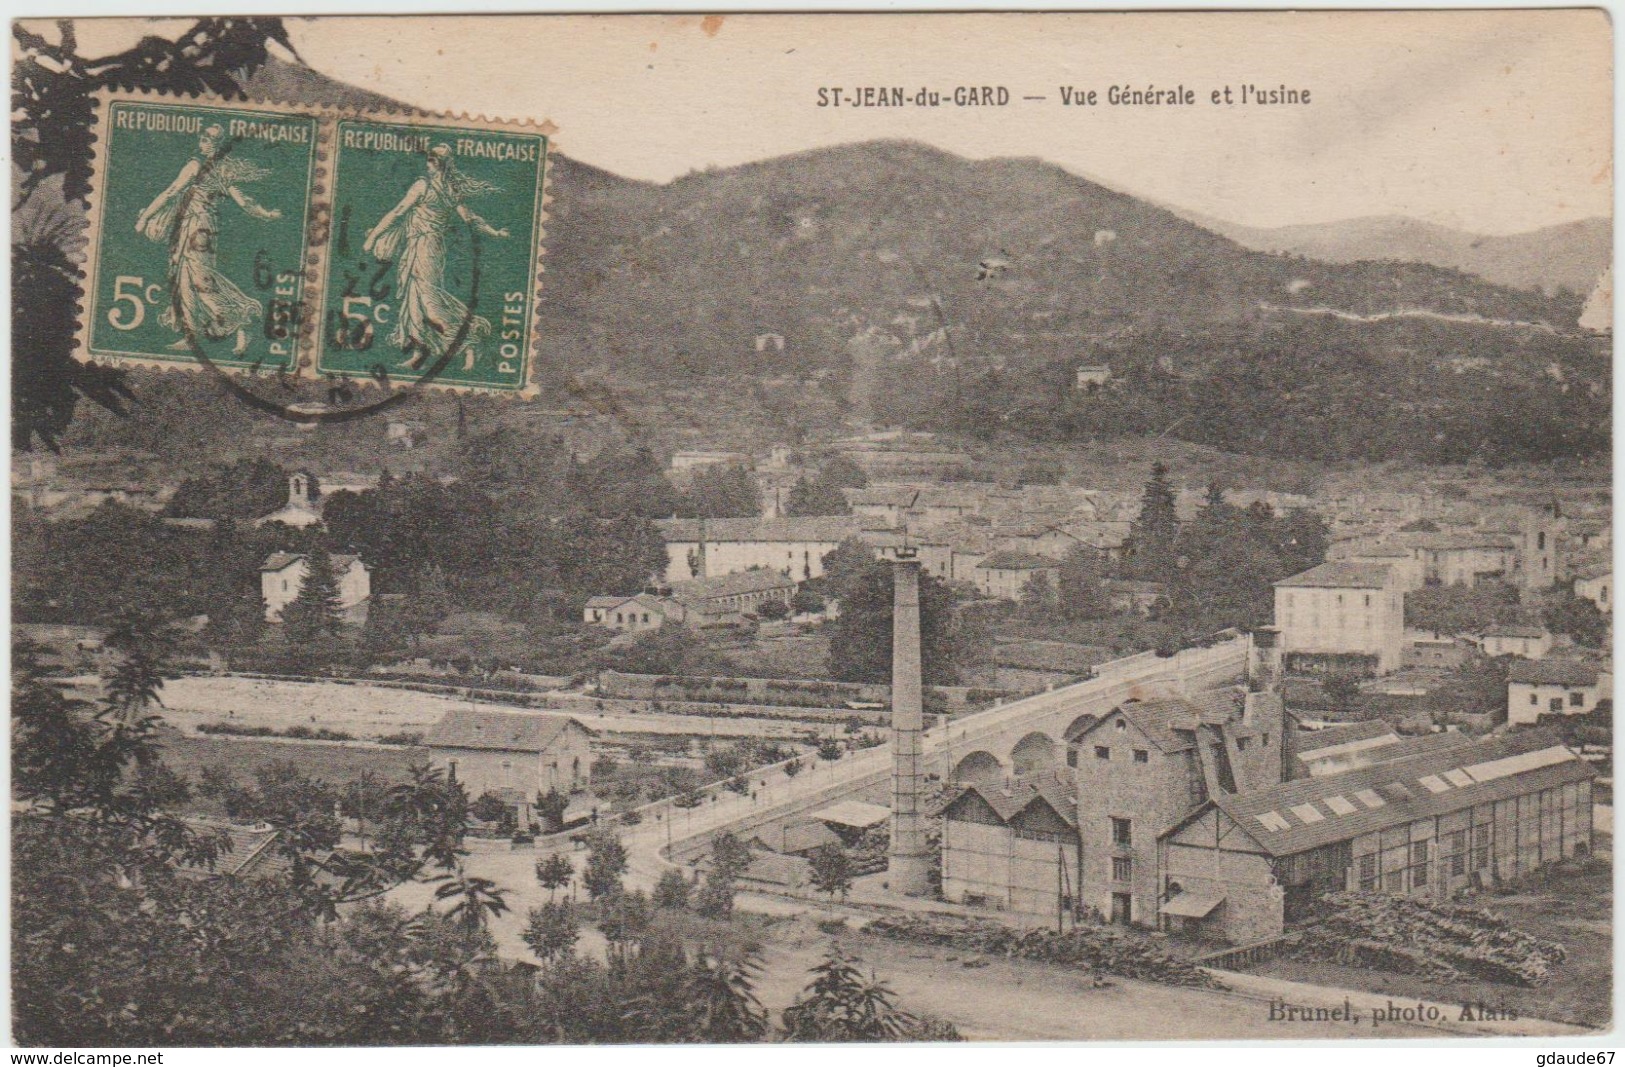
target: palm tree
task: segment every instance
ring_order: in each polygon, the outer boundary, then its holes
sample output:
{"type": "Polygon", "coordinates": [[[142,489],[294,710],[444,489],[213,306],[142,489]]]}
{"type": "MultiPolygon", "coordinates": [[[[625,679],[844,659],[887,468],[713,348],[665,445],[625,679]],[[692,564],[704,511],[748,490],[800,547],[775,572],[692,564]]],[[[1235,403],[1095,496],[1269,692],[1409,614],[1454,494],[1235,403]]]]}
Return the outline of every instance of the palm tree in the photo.
{"type": "Polygon", "coordinates": [[[686,1039],[705,1043],[742,1043],[760,1040],[768,1031],[768,1018],[754,991],[754,983],[761,966],[753,956],[730,959],[703,948],[695,955],[684,984],[688,1023],[686,1039]]]}
{"type": "Polygon", "coordinates": [[[909,1039],[913,1035],[915,1018],[895,1005],[895,993],[871,972],[866,979],[859,968],[860,959],[843,953],[838,946],[832,948],[821,963],[812,969],[814,980],[781,1016],[790,1040],[823,1042],[894,1041],[909,1039]]]}

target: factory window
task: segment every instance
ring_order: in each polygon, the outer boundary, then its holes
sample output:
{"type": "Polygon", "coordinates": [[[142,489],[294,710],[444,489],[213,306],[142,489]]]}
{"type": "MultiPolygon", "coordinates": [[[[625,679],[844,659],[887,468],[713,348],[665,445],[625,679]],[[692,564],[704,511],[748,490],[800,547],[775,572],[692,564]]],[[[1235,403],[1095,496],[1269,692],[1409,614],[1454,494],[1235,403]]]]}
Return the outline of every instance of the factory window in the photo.
{"type": "Polygon", "coordinates": [[[1396,893],[1403,889],[1403,872],[1398,870],[1386,872],[1385,878],[1387,892],[1396,893]]]}
{"type": "Polygon", "coordinates": [[[1133,753],[1133,758],[1135,763],[1144,764],[1148,763],[1148,750],[1135,749],[1133,753]]]}
{"type": "Polygon", "coordinates": [[[1530,693],[1529,703],[1533,706],[1538,705],[1539,701],[1538,694],[1534,692],[1530,693]]]}
{"type": "Polygon", "coordinates": [[[1267,731],[1262,734],[1262,747],[1268,747],[1270,743],[1270,735],[1267,731]]]}
{"type": "Polygon", "coordinates": [[[1487,823],[1474,827],[1474,870],[1486,870],[1489,865],[1490,839],[1491,827],[1487,823]]]}
{"type": "Polygon", "coordinates": [[[1238,751],[1245,751],[1248,747],[1250,739],[1243,737],[1236,740],[1238,751]]]}
{"type": "Polygon", "coordinates": [[[1578,707],[1583,706],[1584,700],[1584,694],[1580,691],[1571,691],[1569,694],[1569,702],[1570,706],[1578,707]]]}
{"type": "Polygon", "coordinates": [[[1120,731],[1126,730],[1126,721],[1119,717],[1114,724],[1116,729],[1120,731]]]}
{"type": "Polygon", "coordinates": [[[1095,746],[1094,751],[1095,757],[1100,760],[1110,760],[1110,748],[1105,746],[1095,746]]]}
{"type": "Polygon", "coordinates": [[[1111,831],[1113,844],[1122,847],[1129,847],[1132,843],[1132,825],[1130,819],[1118,817],[1111,817],[1111,831]]]}
{"type": "Polygon", "coordinates": [[[1132,859],[1125,857],[1113,857],[1112,862],[1112,876],[1114,882],[1132,882],[1132,859]]]}
{"type": "Polygon", "coordinates": [[[1411,843],[1411,885],[1414,888],[1428,885],[1428,864],[1429,842],[1425,841],[1411,843]]]}
{"type": "Polygon", "coordinates": [[[1377,874],[1376,867],[1377,857],[1374,853],[1360,857],[1359,863],[1360,879],[1360,890],[1365,891],[1373,891],[1377,889],[1377,874]]]}
{"type": "Polygon", "coordinates": [[[1546,546],[1546,534],[1540,531],[1537,535],[1537,548],[1540,550],[1544,550],[1546,546]]]}

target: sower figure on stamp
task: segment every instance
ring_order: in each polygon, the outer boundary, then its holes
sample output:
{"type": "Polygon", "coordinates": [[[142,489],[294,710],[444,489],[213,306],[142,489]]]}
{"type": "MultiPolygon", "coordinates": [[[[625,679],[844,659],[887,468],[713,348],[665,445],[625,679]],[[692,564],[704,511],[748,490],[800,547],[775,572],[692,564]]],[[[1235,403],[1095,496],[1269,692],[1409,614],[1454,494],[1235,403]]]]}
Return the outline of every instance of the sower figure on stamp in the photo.
{"type": "Polygon", "coordinates": [[[395,262],[399,311],[390,342],[411,356],[402,365],[416,368],[428,357],[439,358],[445,353],[466,319],[468,323],[463,370],[472,370],[475,363],[475,343],[490,335],[491,323],[482,316],[470,317],[467,305],[443,288],[447,234],[454,216],[490,238],[506,238],[509,231],[493,227],[464,204],[467,198],[497,191],[497,187],[459,172],[447,145],[438,143],[427,153],[427,174],[413,183],[399,203],[380,220],[365,239],[364,250],[382,262],[395,262]]]}
{"type": "Polygon", "coordinates": [[[247,350],[247,325],[264,314],[261,302],[242,291],[217,268],[218,215],[221,199],[230,198],[246,214],[266,222],[281,218],[280,210],[263,207],[242,191],[239,185],[268,177],[270,171],[250,161],[219,153],[224,132],[220,125],[209,125],[199,136],[198,155],[187,162],[169,186],[142,211],[136,222],[136,231],[153,240],[170,242],[168,273],[170,300],[159,321],[186,336],[169,347],[181,351],[191,347],[193,335],[219,340],[235,334],[234,354],[240,355],[247,350]]]}

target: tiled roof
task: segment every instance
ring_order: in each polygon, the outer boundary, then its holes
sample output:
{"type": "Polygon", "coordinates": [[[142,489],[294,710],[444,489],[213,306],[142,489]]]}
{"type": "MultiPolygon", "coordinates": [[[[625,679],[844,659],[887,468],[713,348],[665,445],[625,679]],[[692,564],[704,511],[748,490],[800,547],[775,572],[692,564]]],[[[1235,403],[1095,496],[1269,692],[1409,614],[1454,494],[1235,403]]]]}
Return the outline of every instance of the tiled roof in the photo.
{"type": "MultiPolygon", "coordinates": [[[[282,570],[294,563],[305,558],[306,554],[278,551],[269,555],[260,568],[261,572],[273,572],[282,570]]],[[[359,560],[359,555],[333,553],[329,557],[335,573],[341,573],[359,560]]]]}
{"type": "Polygon", "coordinates": [[[981,782],[964,784],[943,806],[944,813],[965,796],[974,793],[984,801],[1002,821],[1007,823],[1017,814],[1041,799],[1053,809],[1070,826],[1076,827],[1077,797],[1075,787],[1061,775],[1044,774],[1020,779],[1009,779],[1002,783],[981,782]]]}
{"type": "Polygon", "coordinates": [[[1595,666],[1575,661],[1546,659],[1542,660],[1517,660],[1510,665],[1507,679],[1513,683],[1543,685],[1584,686],[1596,685],[1600,673],[1595,666]]]}
{"type": "Polygon", "coordinates": [[[874,517],[852,516],[814,516],[778,518],[676,519],[657,520],[655,524],[666,542],[697,542],[701,540],[702,524],[706,542],[826,542],[837,543],[849,537],[857,536],[874,523],[884,521],[874,517]]]}
{"type": "Polygon", "coordinates": [[[447,712],[428,732],[422,744],[431,747],[477,749],[538,753],[547,750],[572,723],[591,734],[588,728],[568,716],[455,709],[447,712]]]}
{"type": "Polygon", "coordinates": [[[1497,637],[1527,639],[1538,639],[1548,636],[1546,631],[1540,627],[1520,626],[1497,626],[1485,631],[1483,637],[1497,637]]]}
{"type": "Polygon", "coordinates": [[[1328,562],[1275,583],[1276,588],[1308,587],[1313,588],[1347,588],[1378,589],[1386,587],[1389,579],[1388,565],[1356,562],[1328,562]]]}
{"type": "Polygon", "coordinates": [[[1593,768],[1560,743],[1554,731],[1535,730],[1489,739],[1409,759],[1353,769],[1339,774],[1296,780],[1250,793],[1214,795],[1212,801],[1271,856],[1289,855],[1411,821],[1595,776],[1593,768]]]}
{"type": "Polygon", "coordinates": [[[1312,731],[1302,730],[1297,733],[1294,744],[1299,755],[1305,757],[1318,750],[1393,734],[1393,727],[1378,718],[1359,722],[1335,725],[1325,729],[1312,731]]]}
{"type": "Polygon", "coordinates": [[[777,571],[765,569],[753,569],[728,574],[673,583],[672,589],[673,597],[684,600],[697,601],[737,595],[795,588],[796,582],[777,571]]]}
{"type": "Polygon", "coordinates": [[[213,876],[234,877],[271,877],[289,870],[292,862],[275,846],[281,835],[280,831],[266,827],[247,827],[210,819],[190,818],[185,820],[188,827],[201,837],[212,837],[222,848],[212,864],[183,864],[178,868],[181,873],[205,877],[213,876]]]}
{"type": "Polygon", "coordinates": [[[1239,720],[1242,704],[1236,692],[1230,689],[1219,689],[1184,697],[1127,702],[1109,712],[1089,728],[1078,734],[1080,738],[1098,731],[1114,714],[1119,713],[1163,752],[1177,752],[1193,747],[1195,738],[1180,736],[1187,731],[1194,731],[1199,724],[1214,724],[1239,720]]]}

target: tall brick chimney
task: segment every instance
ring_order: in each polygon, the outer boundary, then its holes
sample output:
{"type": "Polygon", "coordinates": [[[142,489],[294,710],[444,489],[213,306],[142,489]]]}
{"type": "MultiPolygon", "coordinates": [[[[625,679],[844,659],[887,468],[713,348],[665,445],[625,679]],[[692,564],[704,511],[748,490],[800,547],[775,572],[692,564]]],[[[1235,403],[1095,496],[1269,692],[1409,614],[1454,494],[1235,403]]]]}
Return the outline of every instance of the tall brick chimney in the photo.
{"type": "Polygon", "coordinates": [[[923,717],[920,606],[920,566],[916,548],[899,548],[894,560],[894,584],[892,696],[893,751],[894,757],[888,884],[893,891],[916,896],[930,893],[930,858],[925,825],[922,741],[923,717]]]}

